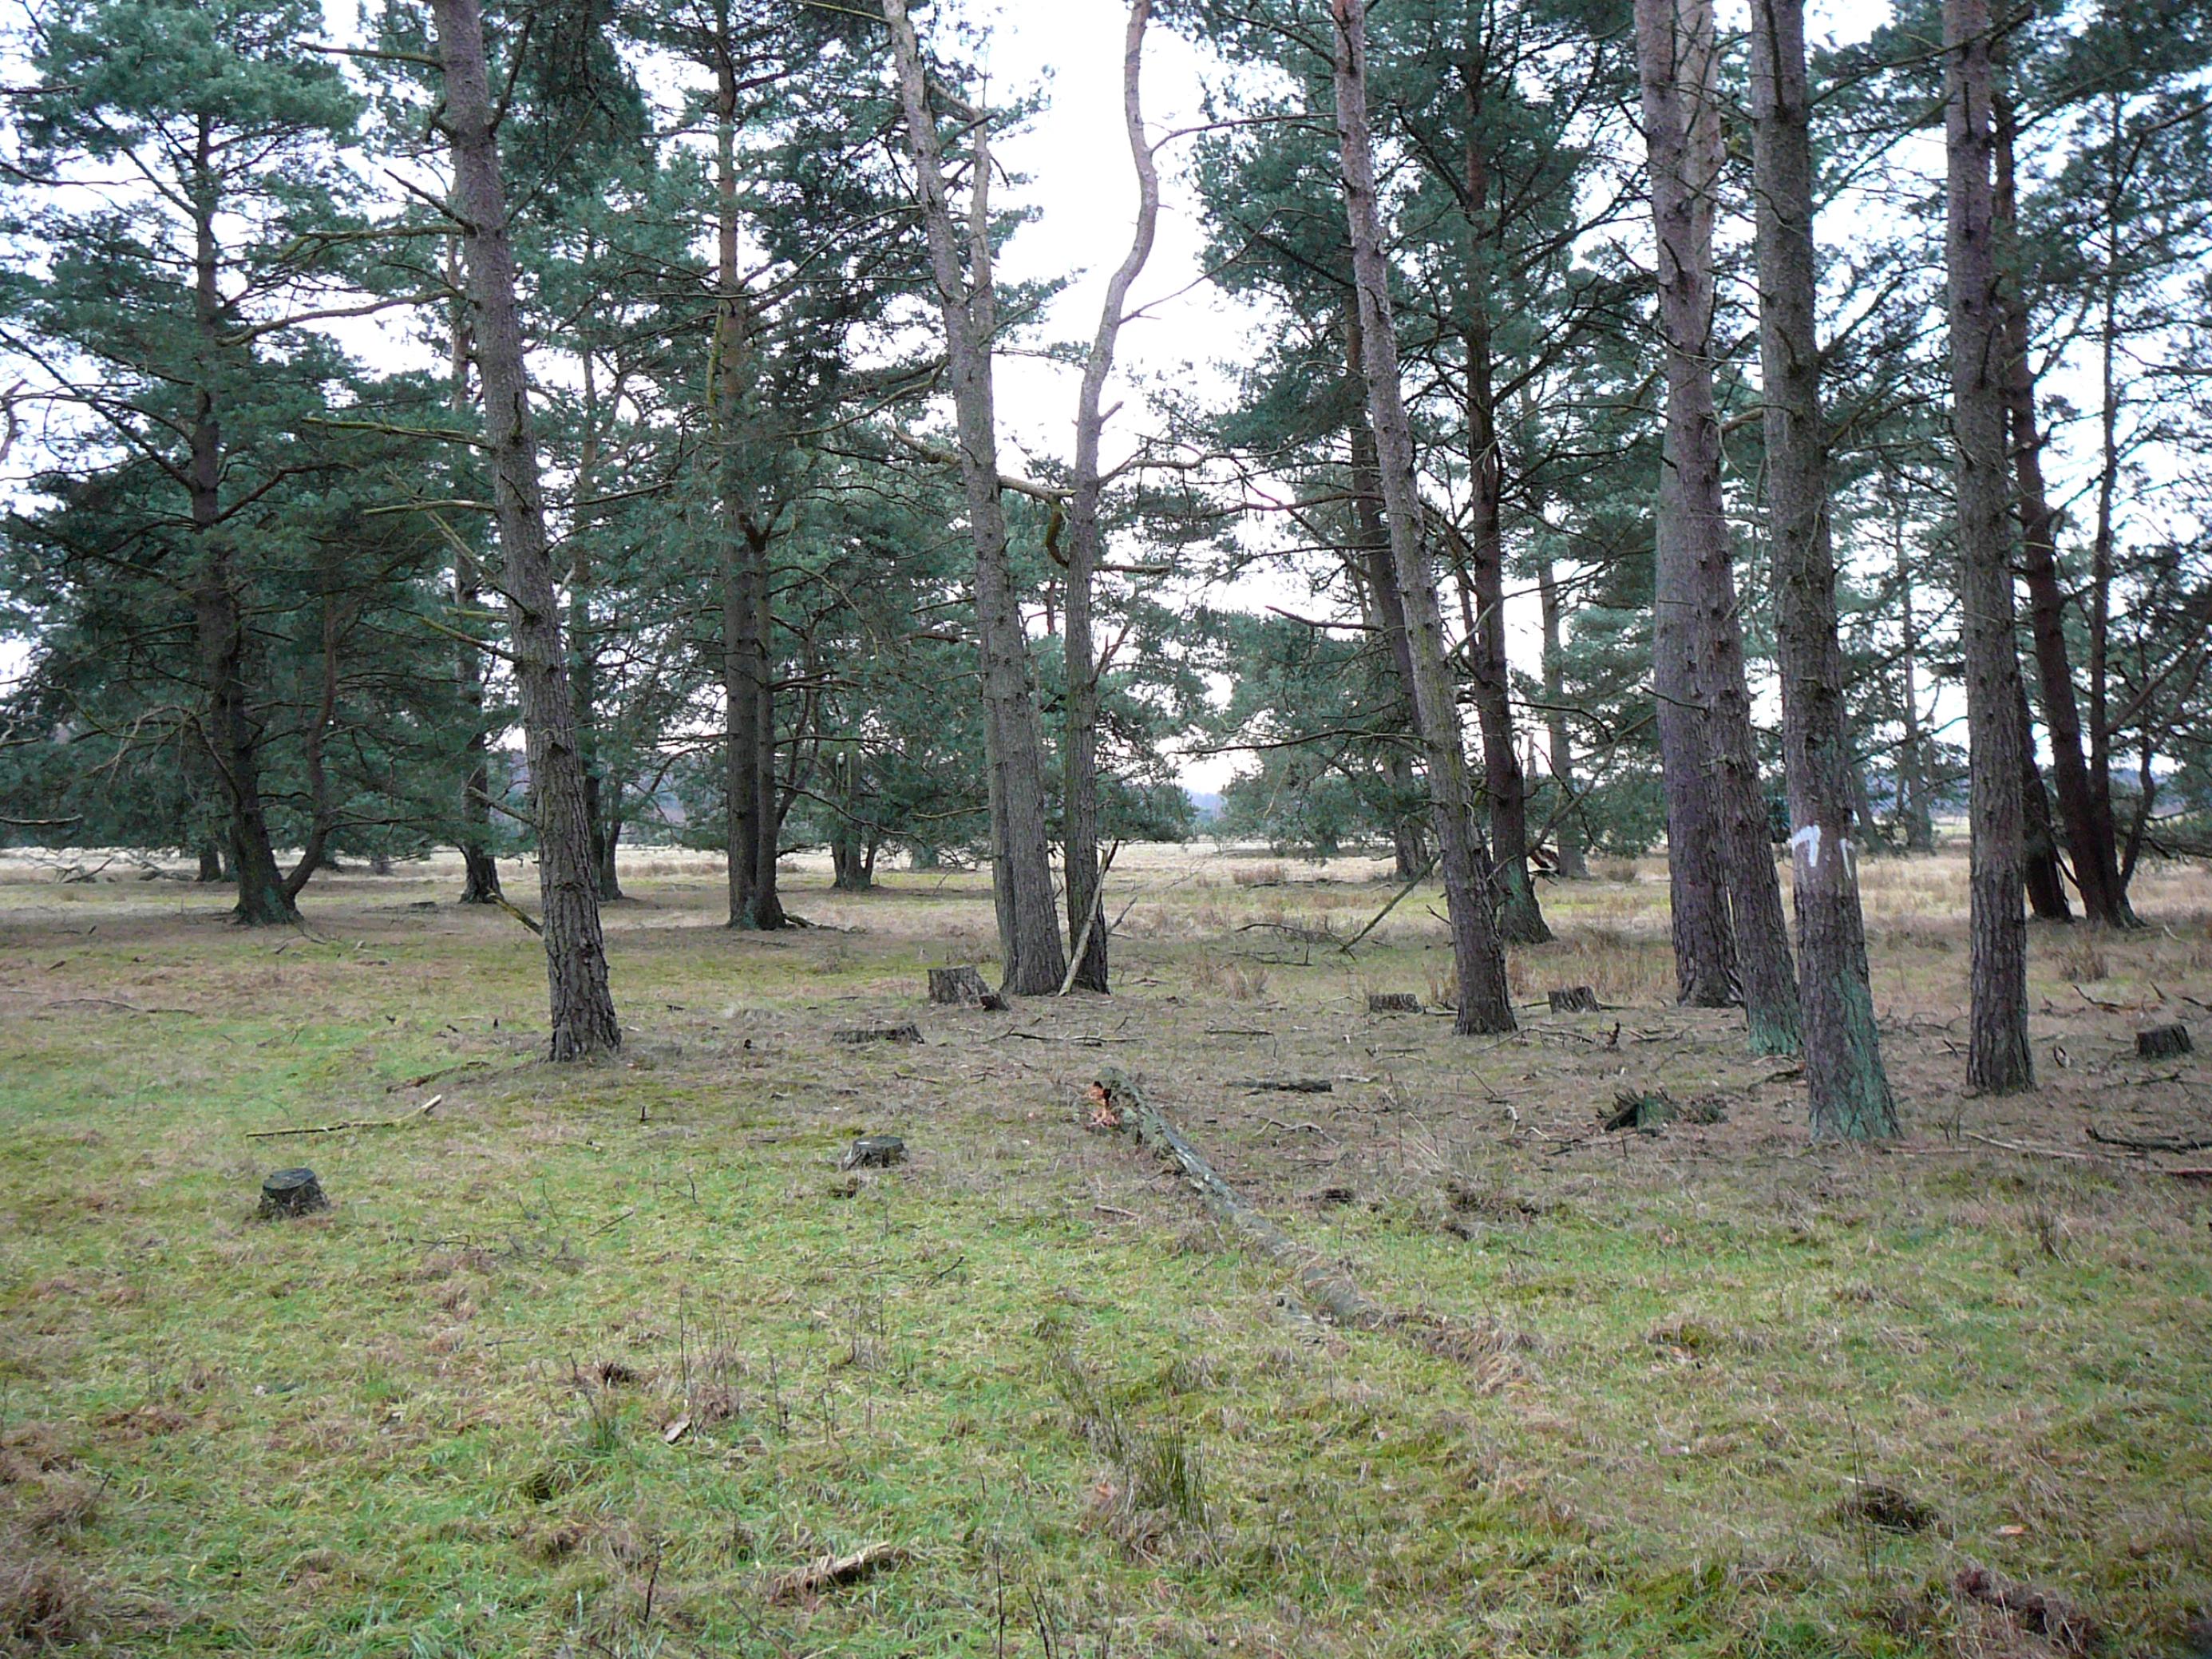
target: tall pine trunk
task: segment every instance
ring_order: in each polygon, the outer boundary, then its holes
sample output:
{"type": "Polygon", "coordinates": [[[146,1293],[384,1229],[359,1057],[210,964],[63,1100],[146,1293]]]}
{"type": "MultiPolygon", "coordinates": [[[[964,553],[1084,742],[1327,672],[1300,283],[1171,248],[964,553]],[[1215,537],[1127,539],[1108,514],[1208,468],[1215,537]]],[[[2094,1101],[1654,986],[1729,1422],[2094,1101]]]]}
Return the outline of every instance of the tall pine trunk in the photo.
{"type": "Polygon", "coordinates": [[[2021,901],[2025,869],[2022,779],[2026,746],[2006,528],[2004,361],[1996,301],[1991,137],[1990,14],[1988,0],[1944,0],[1948,177],[1947,248],[1960,594],[1969,721],[1971,852],[1971,1010],[1967,1077],[1971,1088],[2003,1093],[2033,1085],[2027,1026],[2026,926],[2021,901]]]}
{"type": "Polygon", "coordinates": [[[744,451],[749,315],[738,262],[738,181],[735,151],[738,88],[735,50],[727,11],[718,11],[713,43],[716,82],[716,312],[714,388],[720,514],[721,639],[725,702],[725,798],[728,830],[726,859],[729,927],[773,932],[787,923],[778,889],[779,818],[775,765],[772,594],[769,570],[769,537],[746,510],[747,459],[744,451]]]}
{"type": "MultiPolygon", "coordinates": [[[[1673,524],[1662,526],[1662,570],[1674,580],[1654,603],[1679,612],[1694,702],[1704,732],[1704,775],[1668,781],[1670,801],[1678,789],[1708,792],[1714,840],[1723,860],[1750,1045],[1757,1054],[1794,1053],[1799,1042],[1797,995],[1752,726],[1722,482],[1721,438],[1713,386],[1714,317],[1713,230],[1715,188],[1721,161],[1717,46],[1711,0],[1635,0],[1636,33],[1659,263],[1659,314],[1667,348],[1667,451],[1673,474],[1673,524]]],[[[1686,850],[1674,842],[1670,806],[1670,860],[1686,850]]]]}
{"type": "Polygon", "coordinates": [[[1497,925],[1503,938],[1515,943],[1544,943],[1552,938],[1530,876],[1525,776],[1520,763],[1512,714],[1504,608],[1503,463],[1498,425],[1490,287],[1480,278],[1489,264],[1482,242],[1491,189],[1488,157],[1480,140],[1481,73],[1473,60],[1465,68],[1468,128],[1463,167],[1470,281],[1478,285],[1465,333],[1468,440],[1470,489],[1468,573],[1475,612],[1469,632],[1470,680],[1482,740],[1493,867],[1499,890],[1497,925]]]}
{"type": "Polygon", "coordinates": [[[1066,507],[1069,541],[1066,595],[1066,746],[1065,755],[1065,866],[1070,949],[1081,949],[1073,984],[1102,993],[1109,989],[1107,930],[1103,915],[1098,848],[1100,831],[1097,744],[1099,703],[1097,655],[1092,631],[1093,587],[1102,551],[1100,444],[1105,420],[1102,402],[1131,287],[1151,257],[1159,205],[1159,179],[1141,112],[1142,48],[1151,12],[1151,0],[1132,0],[1126,32],[1122,79],[1125,127],[1140,192],[1132,246],[1110,280],[1079,391],[1073,486],[1066,507]]]}
{"type": "Polygon", "coordinates": [[[1464,1034],[1515,1029],[1503,950],[1492,915],[1489,878],[1474,839],[1455,690],[1443,648],[1442,617],[1434,568],[1421,538],[1423,520],[1410,429],[1401,390],[1367,107],[1364,0],[1334,0],[1335,112],[1368,398],[1396,584],[1404,608],[1413,706],[1435,816],[1457,978],[1455,1031],[1464,1034]]]}
{"type": "Polygon", "coordinates": [[[471,298],[510,623],[511,649],[525,733],[540,870],[542,931],[549,975],[552,1059],[566,1060],[619,1048],[621,1036],[608,981],[581,761],[565,669],[559,608],[548,544],[510,240],[477,0],[433,0],[444,91],[443,125],[451,143],[471,298]]]}
{"type": "Polygon", "coordinates": [[[1812,158],[1802,0],[1753,0],[1753,106],[1760,344],[1770,532],[1783,695],[1786,780],[1790,801],[1803,1048],[1814,1136],[1866,1139],[1897,1133],[1896,1108],[1883,1065],[1869,983],[1851,823],[1854,763],[1849,739],[1828,510],[1828,439],[1820,400],[1812,158]]]}
{"type": "Polygon", "coordinates": [[[976,118],[964,270],[959,228],[947,193],[940,145],[919,43],[903,0],[884,0],[910,152],[915,162],[933,279],[946,337],[947,377],[956,411],[960,463],[975,556],[975,606],[981,653],[994,842],[994,887],[1007,992],[1028,995],[1055,993],[1066,970],[1066,955],[1055,912],[1048,836],[1043,742],[1035,698],[1030,660],[1007,550],[1007,533],[1000,496],[992,375],[996,307],[990,247],[988,122],[976,118]]]}
{"type": "MultiPolygon", "coordinates": [[[[456,641],[455,683],[466,723],[459,814],[465,880],[459,902],[465,905],[495,903],[501,896],[496,860],[490,852],[489,733],[484,722],[484,654],[472,641],[456,641]]],[[[446,282],[453,296],[449,340],[449,398],[456,421],[465,427],[472,418],[469,377],[471,350],[459,241],[449,236],[446,245],[446,282]]],[[[482,599],[480,570],[467,542],[457,536],[450,538],[454,556],[453,592],[458,631],[466,635],[482,599]]],[[[466,495],[457,476],[455,495],[466,495]]]]}
{"type": "Polygon", "coordinates": [[[201,118],[194,166],[195,325],[200,383],[195,389],[187,468],[191,520],[200,559],[192,592],[204,701],[203,738],[228,808],[228,836],[238,896],[233,917],[245,926],[264,926],[296,921],[297,913],[275,859],[260,779],[261,728],[251,708],[246,676],[248,638],[220,497],[224,464],[220,410],[214,387],[223,355],[216,221],[221,206],[214,172],[210,123],[201,118]]]}

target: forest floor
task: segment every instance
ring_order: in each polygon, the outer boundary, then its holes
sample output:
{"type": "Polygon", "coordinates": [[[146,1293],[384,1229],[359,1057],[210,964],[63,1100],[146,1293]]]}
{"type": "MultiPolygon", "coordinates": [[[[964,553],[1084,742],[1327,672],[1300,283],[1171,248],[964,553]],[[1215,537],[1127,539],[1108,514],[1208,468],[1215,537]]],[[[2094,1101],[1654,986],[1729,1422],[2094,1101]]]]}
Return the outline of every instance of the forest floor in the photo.
{"type": "Polygon", "coordinates": [[[725,932],[710,860],[641,851],[607,917],[625,1051],[605,1064],[541,1064],[545,981],[538,944],[506,915],[458,908],[450,868],[318,878],[297,932],[233,928],[222,895],[115,866],[83,883],[18,861],[0,876],[0,1651],[78,1643],[129,1654],[1102,1656],[2180,1655],[2212,1607],[2212,1153],[2113,1145],[2212,1140],[2212,872],[2160,867],[2139,882],[2143,933],[2033,932],[2036,1094],[1998,1100],[1964,1094],[1964,858],[1867,864],[1874,981],[1906,1137],[1875,1151],[1808,1144],[1802,1080],[1744,1051],[1737,1018],[1674,1007],[1660,866],[1544,890],[1559,942],[1512,953],[1525,1024],[1510,1038],[1457,1039],[1437,1015],[1370,1015],[1367,991],[1443,992],[1449,960],[1432,893],[1413,895],[1351,956],[1339,948],[1395,890],[1360,860],[1315,868],[1196,849],[1134,848],[1114,872],[1115,993],[966,1012],[924,1004],[926,966],[989,959],[988,886],[978,875],[899,872],[859,896],[794,863],[787,902],[819,928],[764,938],[725,932]],[[1130,1142],[1087,1131],[1086,1088],[1108,1064],[1133,1075],[1254,1204],[1409,1322],[1372,1332],[1330,1327],[1130,1142]],[[261,1177],[299,1162],[315,1168],[335,1207],[306,1220],[255,1220],[261,1177]],[[1600,1131],[1620,1090],[1664,1089],[1686,1111],[1654,1133],[1600,1131]],[[838,1155],[861,1132],[902,1134],[906,1164],[848,1175],[838,1155]],[[2194,1056],[2138,1060],[2136,1030],[2176,1019],[2196,1028],[2194,1056]],[[841,1586],[799,1581],[811,1559],[890,1547],[841,1586]],[[835,1042],[839,1029],[912,1021],[921,1045],[835,1042]],[[1591,984],[1603,1012],[1550,1015],[1545,990],[1591,984]]]}

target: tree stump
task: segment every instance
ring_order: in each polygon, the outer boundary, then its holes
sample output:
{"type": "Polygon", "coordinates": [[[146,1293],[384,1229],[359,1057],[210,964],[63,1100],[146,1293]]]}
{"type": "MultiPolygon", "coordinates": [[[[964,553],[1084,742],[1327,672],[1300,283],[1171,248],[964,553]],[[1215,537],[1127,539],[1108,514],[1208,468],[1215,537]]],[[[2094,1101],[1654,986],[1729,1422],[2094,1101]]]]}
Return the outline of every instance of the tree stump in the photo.
{"type": "Polygon", "coordinates": [[[1004,998],[990,990],[977,969],[971,965],[928,969],[928,1000],[933,1005],[966,1006],[990,1011],[1003,1010],[1008,1006],[1004,998]]]}
{"type": "Polygon", "coordinates": [[[842,1170],[849,1170],[864,1168],[885,1168],[905,1162],[907,1158],[906,1146],[901,1136],[886,1134],[863,1136],[855,1139],[841,1158],[839,1166],[842,1170]]]}
{"type": "Polygon", "coordinates": [[[2185,1025],[2177,1024],[2151,1028],[2138,1032],[2136,1038],[2138,1056],[2146,1059],[2162,1059],[2176,1057],[2193,1052],[2193,1043],[2185,1025]]]}
{"type": "Polygon", "coordinates": [[[258,1215],[263,1218],[297,1216],[325,1211],[331,1207],[313,1170],[303,1166],[278,1170],[264,1179],[258,1215]]]}
{"type": "Polygon", "coordinates": [[[1594,988],[1585,985],[1549,990],[1547,994],[1550,1012],[1573,1013],[1601,1012],[1601,1006],[1594,988]]]}
{"type": "Polygon", "coordinates": [[[1371,1013],[1421,1013],[1424,1006],[1423,999],[1417,994],[1396,993],[1369,993],[1367,999],[1368,1011],[1371,1013]]]}
{"type": "Polygon", "coordinates": [[[833,1034],[834,1041],[842,1043],[862,1044],[878,1042],[920,1044],[924,1040],[917,1025],[908,1024],[896,1026],[841,1029],[833,1034]]]}

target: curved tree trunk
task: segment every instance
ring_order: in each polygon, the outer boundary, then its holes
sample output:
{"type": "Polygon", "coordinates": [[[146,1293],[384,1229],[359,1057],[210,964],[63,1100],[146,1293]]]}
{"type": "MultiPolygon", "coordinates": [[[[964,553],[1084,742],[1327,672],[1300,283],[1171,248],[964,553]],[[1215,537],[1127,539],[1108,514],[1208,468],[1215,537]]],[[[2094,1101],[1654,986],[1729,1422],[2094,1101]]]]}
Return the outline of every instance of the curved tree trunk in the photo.
{"type": "Polygon", "coordinates": [[[453,151],[457,210],[465,224],[465,248],[505,576],[516,681],[526,738],[540,872],[542,929],[549,975],[552,1058],[562,1061],[619,1048],[621,1035],[608,980],[574,708],[566,681],[560,615],[548,544],[504,193],[494,131],[478,0],[434,0],[437,46],[443,70],[444,125],[453,151]]]}
{"type": "Polygon", "coordinates": [[[1423,522],[1409,423],[1404,409],[1376,186],[1366,93],[1364,0],[1334,0],[1335,109],[1352,266],[1363,337],[1363,358],[1396,584],[1404,605],[1413,699],[1436,819],[1458,985],[1455,1030],[1462,1035],[1515,1029],[1503,951],[1490,909],[1490,884],[1474,840],[1455,687],[1446,659],[1434,568],[1421,540],[1423,522]]]}
{"type": "Polygon", "coordinates": [[[1828,513],[1828,436],[1820,403],[1812,157],[1802,0],[1753,0],[1753,104],[1760,347],[1774,592],[1779,645],[1805,1064],[1814,1136],[1863,1139],[1895,1136],[1898,1115],[1882,1060],[1871,994],[1851,823],[1856,767],[1850,744],[1828,513]]]}
{"type": "Polygon", "coordinates": [[[1996,276],[1992,244],[1990,11],[1988,0],[1944,0],[1948,177],[1947,242],[1959,572],[1970,739],[1971,894],[1971,1008],[1967,1080],[1972,1088],[1997,1094],[2033,1086],[2027,1018],[2026,927],[2021,902],[2026,863],[2021,780],[2027,758],[2011,580],[2007,558],[2002,347],[1995,303],[1996,276]]]}
{"type": "Polygon", "coordinates": [[[1108,932],[1096,915],[1103,901],[1097,848],[1100,833],[1097,746],[1098,672],[1091,620],[1094,578],[1102,551],[1100,445],[1105,418],[1101,407],[1130,289],[1151,255],[1158,218],[1160,186],[1142,115],[1140,66],[1152,0],[1131,0],[1126,34],[1122,76],[1125,127],[1140,192],[1132,247],[1110,280],[1079,392],[1073,487],[1066,510],[1070,534],[1066,593],[1066,747],[1065,762],[1065,867],[1070,942],[1084,941],[1073,985],[1101,993],[1109,989],[1108,932]]]}

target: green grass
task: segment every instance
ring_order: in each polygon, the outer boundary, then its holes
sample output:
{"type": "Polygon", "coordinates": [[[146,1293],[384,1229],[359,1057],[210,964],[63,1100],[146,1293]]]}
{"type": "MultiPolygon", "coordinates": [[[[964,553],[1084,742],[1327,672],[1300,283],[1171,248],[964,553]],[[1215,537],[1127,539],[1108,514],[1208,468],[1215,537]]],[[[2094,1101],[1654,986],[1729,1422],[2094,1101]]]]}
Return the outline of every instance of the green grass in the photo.
{"type": "MultiPolygon", "coordinates": [[[[1455,1043],[1438,1020],[1368,1021],[1357,986],[1425,983],[1433,945],[1413,922],[1358,965],[1273,966],[1263,993],[1233,1002],[1202,985],[1267,891],[1167,890],[1117,957],[1121,996],[991,1016],[923,1012],[924,1048],[835,1046],[833,1027],[915,1015],[921,967],[989,925],[973,882],[794,908],[866,930],[748,941],[711,928],[708,884],[668,877],[611,914],[625,1055],[566,1071],[532,1062],[544,982],[534,945],[503,919],[408,909],[437,885],[354,880],[310,891],[317,939],[238,933],[182,889],[9,887],[0,964],[0,1646],[69,1634],[122,1653],[408,1656],[904,1654],[1957,1656],[2055,1651],[2023,1620],[1952,1588],[1970,1565],[2062,1596],[2095,1616],[2113,1653],[2165,1651],[2212,1601],[2212,1267],[2205,1190],[2123,1165],[2019,1156],[1934,1133],[1961,1108],[1930,1082],[1909,1103],[1910,1155],[1806,1150],[1790,1090],[1713,1021],[1656,1007],[1615,1018],[1681,1033],[1626,1048],[1534,1030],[1508,1043],[1455,1043]],[[1233,1180],[1389,1306],[1510,1327],[1520,1342],[1456,1360],[1404,1334],[1320,1327],[1123,1144],[1083,1133],[1079,1088],[1102,1057],[1137,1072],[1233,1180]],[[1732,1096],[1731,1122],[1560,1151],[1626,1065],[1732,1096]],[[863,1583],[788,1601],[769,1588],[810,1558],[882,1540],[908,1555],[863,1583]],[[252,1218],[259,1176],[293,1161],[317,1169],[337,1207],[301,1222],[252,1218]],[[854,1182],[833,1167],[844,1141],[870,1129],[904,1134],[913,1162],[854,1182]],[[1927,1504],[1933,1526],[1891,1534],[1844,1511],[1875,1480],[1927,1504]],[[438,1109],[399,1127],[256,1141],[248,1131],[404,1113],[442,1090],[438,1109]],[[1334,1097],[1246,1096],[1238,1078],[1335,1073],[1334,1097]],[[1358,1201],[1322,1209],[1301,1194],[1343,1174],[1358,1201]]],[[[1570,939],[1516,965],[1537,984],[1602,951],[1563,905],[1570,939]]],[[[1967,1124],[2060,1145],[2049,1100],[1967,1124]]],[[[1941,1036],[1893,1038],[1901,1076],[1940,1074],[1941,1036]]],[[[2202,948],[2201,919],[2159,944],[2106,941],[2106,956],[2202,948]]],[[[2206,995],[2205,974],[2148,955],[2134,968],[2206,995]]],[[[2201,1059],[2172,1098],[2203,1115],[2201,1059]]]]}

